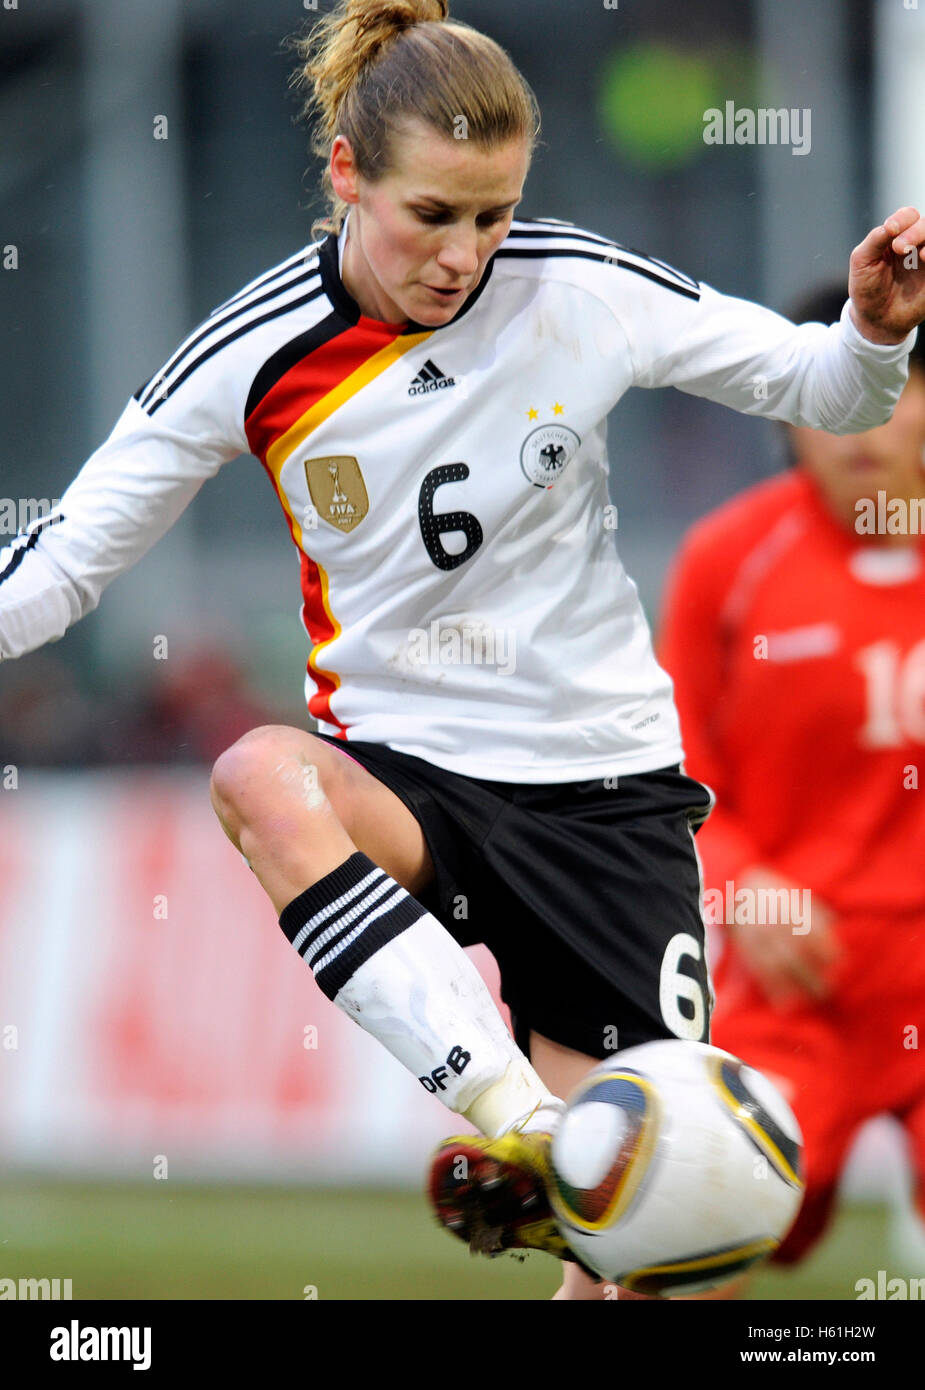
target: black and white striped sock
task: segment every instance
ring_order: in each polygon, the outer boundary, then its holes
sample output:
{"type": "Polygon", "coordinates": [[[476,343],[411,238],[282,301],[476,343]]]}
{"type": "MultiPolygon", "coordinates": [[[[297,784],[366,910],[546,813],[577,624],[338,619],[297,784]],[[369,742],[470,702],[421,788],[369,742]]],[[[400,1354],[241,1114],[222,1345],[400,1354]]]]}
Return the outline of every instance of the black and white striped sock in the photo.
{"type": "Polygon", "coordinates": [[[280,925],[293,946],[311,968],[322,991],[333,1000],[341,988],[367,959],[426,913],[422,906],[364,854],[357,852],[288,905],[279,917],[280,925]]]}
{"type": "Polygon", "coordinates": [[[517,1047],[475,965],[443,925],[394,880],[359,851],[288,904],[278,920],[286,936],[310,966],[321,989],[344,1012],[381,1043],[451,1110],[464,1114],[485,1133],[498,1134],[529,1115],[536,1127],[553,1125],[562,1109],[517,1047]]]}

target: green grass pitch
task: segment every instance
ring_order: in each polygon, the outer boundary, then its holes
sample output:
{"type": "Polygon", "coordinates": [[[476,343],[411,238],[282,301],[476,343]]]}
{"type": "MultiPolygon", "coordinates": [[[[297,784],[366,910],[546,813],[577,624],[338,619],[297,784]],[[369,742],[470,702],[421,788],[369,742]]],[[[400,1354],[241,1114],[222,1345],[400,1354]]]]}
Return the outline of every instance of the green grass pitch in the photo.
{"type": "MultiPolygon", "coordinates": [[[[307,1287],[316,1289],[318,1299],[357,1300],[549,1299],[558,1284],[558,1264],[547,1256],[476,1258],[434,1224],[422,1194],[389,1191],[182,1186],[170,1180],[138,1186],[15,1180],[0,1185],[0,1278],[71,1278],[74,1299],[243,1299],[302,1300],[307,1287]]],[[[855,1299],[854,1281],[885,1266],[887,1213],[880,1205],[843,1206],[831,1234],[813,1256],[795,1271],[762,1268],[752,1286],[752,1297],[779,1300],[855,1299]]]]}

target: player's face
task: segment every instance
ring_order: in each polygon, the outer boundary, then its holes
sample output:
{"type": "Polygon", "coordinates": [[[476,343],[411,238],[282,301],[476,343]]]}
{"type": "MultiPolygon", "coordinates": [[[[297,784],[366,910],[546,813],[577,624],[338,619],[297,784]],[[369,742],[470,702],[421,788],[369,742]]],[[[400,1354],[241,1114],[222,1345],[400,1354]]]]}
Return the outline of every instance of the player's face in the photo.
{"type": "Polygon", "coordinates": [[[487,151],[470,141],[449,139],[417,122],[408,124],[395,142],[392,169],[373,184],[357,173],[349,143],[339,136],[332,152],[331,174],[336,192],[352,207],[343,267],[343,282],[365,315],[388,322],[415,321],[429,328],[449,323],[479,284],[488,261],[509,232],[515,206],[520,201],[529,163],[527,142],[519,139],[487,151]]]}
{"type": "MultiPolygon", "coordinates": [[[[890,421],[876,429],[857,435],[838,436],[803,428],[791,428],[789,432],[800,467],[814,478],[833,512],[852,530],[857,519],[855,503],[862,498],[876,499],[878,490],[883,490],[889,498],[908,499],[925,495],[925,372],[916,366],[911,369],[909,379],[890,421]]],[[[902,542],[905,537],[887,537],[877,539],[902,542]]]]}

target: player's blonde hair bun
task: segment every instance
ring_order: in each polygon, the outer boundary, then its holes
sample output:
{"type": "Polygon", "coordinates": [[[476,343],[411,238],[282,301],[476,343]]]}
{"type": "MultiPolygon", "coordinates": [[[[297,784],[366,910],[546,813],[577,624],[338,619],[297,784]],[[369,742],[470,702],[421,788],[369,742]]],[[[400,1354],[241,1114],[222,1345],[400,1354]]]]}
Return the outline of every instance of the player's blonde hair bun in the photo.
{"type": "MultiPolygon", "coordinates": [[[[505,51],[494,41],[467,25],[449,20],[449,0],[343,0],[305,34],[289,41],[299,60],[292,86],[307,93],[302,115],[315,121],[313,149],[327,161],[334,140],[339,134],[349,139],[360,175],[372,182],[389,171],[400,122],[416,120],[449,138],[471,140],[486,148],[524,137],[531,151],[539,128],[539,110],[533,93],[505,51]]],[[[328,172],[324,182],[332,207],[332,218],[320,225],[336,231],[345,211],[334,195],[328,172]]]]}
{"type": "Polygon", "coordinates": [[[338,114],[345,98],[365,70],[378,58],[389,43],[417,24],[447,20],[449,12],[448,0],[346,0],[315,26],[305,47],[302,77],[313,89],[311,106],[326,134],[332,138],[336,134],[338,114]]]}

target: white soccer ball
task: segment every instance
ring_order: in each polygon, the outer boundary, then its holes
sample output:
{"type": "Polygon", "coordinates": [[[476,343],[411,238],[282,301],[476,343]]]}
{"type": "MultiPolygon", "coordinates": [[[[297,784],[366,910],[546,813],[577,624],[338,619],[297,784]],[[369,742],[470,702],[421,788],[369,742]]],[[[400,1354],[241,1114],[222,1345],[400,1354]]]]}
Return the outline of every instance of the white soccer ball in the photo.
{"type": "Polygon", "coordinates": [[[569,1098],[566,1112],[552,1143],[551,1203],[562,1235],[583,1263],[607,1280],[643,1294],[662,1295],[692,1292],[722,1283],[775,1250],[795,1218],[802,1196],[801,1160],[802,1134],[789,1105],[767,1078],[727,1052],[698,1042],[663,1040],[628,1049],[592,1069],[569,1098]]]}

